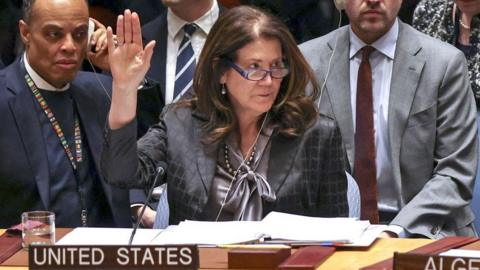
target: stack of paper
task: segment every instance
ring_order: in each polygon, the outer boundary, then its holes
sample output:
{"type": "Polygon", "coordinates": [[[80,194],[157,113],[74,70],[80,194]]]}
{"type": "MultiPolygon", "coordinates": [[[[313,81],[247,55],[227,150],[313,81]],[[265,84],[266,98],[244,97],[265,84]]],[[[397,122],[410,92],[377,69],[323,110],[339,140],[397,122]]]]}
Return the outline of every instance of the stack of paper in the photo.
{"type": "Polygon", "coordinates": [[[368,221],[359,221],[353,218],[324,218],[303,216],[276,212],[271,212],[261,221],[262,231],[269,235],[272,240],[294,242],[298,241],[303,242],[321,242],[344,243],[351,243],[361,235],[367,229],[370,224],[368,221]]]}
{"type": "Polygon", "coordinates": [[[167,244],[192,244],[215,245],[238,243],[249,243],[257,241],[263,236],[260,230],[260,222],[250,221],[237,221],[215,222],[193,221],[185,221],[176,226],[170,226],[154,239],[151,243],[160,245],[167,244]]]}
{"type": "MultiPolygon", "coordinates": [[[[278,243],[298,244],[302,245],[311,244],[354,246],[369,246],[386,227],[385,225],[370,225],[368,221],[360,221],[350,218],[323,218],[302,216],[275,212],[271,212],[261,221],[235,221],[221,222],[185,221],[175,226],[169,226],[166,230],[139,229],[132,244],[140,245],[194,244],[205,245],[219,245],[245,243],[257,243],[261,242],[273,244],[278,243]]],[[[77,228],[67,235],[57,244],[66,245],[72,244],[79,245],[127,245],[132,229],[96,228],[77,228]]]]}
{"type": "MultiPolygon", "coordinates": [[[[80,227],[75,229],[66,235],[55,244],[58,245],[128,245],[129,239],[133,229],[123,228],[90,228],[80,227]]],[[[138,229],[132,244],[137,245],[149,245],[163,230],[149,229],[138,229]]]]}
{"type": "Polygon", "coordinates": [[[370,225],[368,221],[361,221],[351,218],[325,218],[311,217],[275,212],[270,212],[261,222],[245,221],[215,222],[193,221],[188,221],[182,222],[177,226],[168,228],[156,237],[152,242],[154,244],[193,244],[216,245],[257,242],[272,243],[305,244],[340,245],[345,246],[369,246],[383,230],[386,227],[382,225],[370,225]]]}

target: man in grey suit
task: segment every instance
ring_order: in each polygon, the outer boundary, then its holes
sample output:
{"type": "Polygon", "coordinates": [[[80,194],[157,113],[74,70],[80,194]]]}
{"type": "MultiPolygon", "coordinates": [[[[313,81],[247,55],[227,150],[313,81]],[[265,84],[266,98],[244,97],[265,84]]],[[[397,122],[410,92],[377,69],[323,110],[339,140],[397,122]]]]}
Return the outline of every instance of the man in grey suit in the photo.
{"type": "Polygon", "coordinates": [[[321,112],[335,118],[339,123],[350,166],[359,183],[362,199],[362,217],[365,207],[373,207],[378,222],[390,225],[384,236],[418,236],[432,238],[440,238],[450,235],[475,235],[472,223],[474,219],[470,206],[477,162],[476,111],[474,100],[468,79],[466,62],[463,54],[452,46],[424,35],[396,19],[403,0],[346,0],[345,9],[351,23],[323,37],[315,39],[301,45],[301,49],[313,68],[320,83],[325,83],[320,105],[321,112]],[[373,179],[366,189],[361,182],[369,172],[373,179]],[[373,193],[374,205],[363,205],[373,202],[363,199],[367,197],[373,193]],[[365,46],[373,48],[369,55],[366,51],[365,46]],[[369,157],[374,162],[368,163],[369,157]]]}

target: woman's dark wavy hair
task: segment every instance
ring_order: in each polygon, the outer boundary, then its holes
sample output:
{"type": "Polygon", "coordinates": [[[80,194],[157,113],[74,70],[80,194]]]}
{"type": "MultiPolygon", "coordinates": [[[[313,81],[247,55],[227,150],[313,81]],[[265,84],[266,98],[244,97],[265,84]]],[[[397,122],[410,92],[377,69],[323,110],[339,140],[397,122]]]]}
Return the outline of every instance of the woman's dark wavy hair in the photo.
{"type": "Polygon", "coordinates": [[[213,26],[208,36],[199,59],[193,81],[193,86],[195,97],[187,102],[191,108],[206,116],[208,121],[203,127],[206,132],[206,138],[202,138],[203,142],[210,143],[217,142],[237,128],[237,118],[227,95],[221,95],[221,89],[220,78],[230,67],[225,63],[224,59],[236,60],[238,50],[259,37],[277,39],[281,44],[284,60],[290,69],[290,73],[282,81],[278,95],[269,113],[270,123],[278,127],[278,132],[288,137],[296,137],[301,135],[307,128],[313,124],[318,116],[318,112],[314,102],[318,95],[318,86],[313,72],[298,48],[294,39],[288,29],[279,19],[260,10],[249,6],[240,6],[226,11],[213,26]],[[305,90],[310,83],[312,90],[307,94],[305,90]]]}

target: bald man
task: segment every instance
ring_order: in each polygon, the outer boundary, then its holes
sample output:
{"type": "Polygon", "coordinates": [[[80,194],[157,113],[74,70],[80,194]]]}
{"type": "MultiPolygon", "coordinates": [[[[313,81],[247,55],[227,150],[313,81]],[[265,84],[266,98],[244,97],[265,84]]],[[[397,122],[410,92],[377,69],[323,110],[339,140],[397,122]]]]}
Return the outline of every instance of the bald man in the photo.
{"type": "MultiPolygon", "coordinates": [[[[87,2],[79,0],[23,0],[23,16],[19,23],[20,36],[25,46],[25,53],[21,58],[0,72],[0,107],[2,130],[0,137],[0,200],[0,227],[6,227],[20,222],[21,212],[36,210],[48,210],[56,213],[56,227],[99,226],[130,226],[130,219],[127,192],[113,188],[106,184],[99,173],[98,161],[103,138],[102,136],[109,104],[108,94],[91,74],[78,71],[87,52],[89,14],[87,2]]],[[[108,78],[100,77],[104,82],[106,89],[110,89],[108,78]]]]}

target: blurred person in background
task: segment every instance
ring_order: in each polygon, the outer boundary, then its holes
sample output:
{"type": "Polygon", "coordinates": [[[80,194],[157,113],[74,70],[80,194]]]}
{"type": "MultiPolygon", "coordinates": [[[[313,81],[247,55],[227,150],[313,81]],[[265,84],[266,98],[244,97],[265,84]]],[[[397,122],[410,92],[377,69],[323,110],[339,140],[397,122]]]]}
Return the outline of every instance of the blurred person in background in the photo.
{"type": "MultiPolygon", "coordinates": [[[[303,0],[299,1],[283,0],[240,0],[241,3],[258,7],[263,9],[278,17],[286,24],[298,43],[301,43],[317,37],[322,36],[332,31],[338,27],[339,13],[335,8],[333,0],[303,0]]],[[[348,23],[346,16],[344,16],[341,25],[348,23]]]]}
{"type": "Polygon", "coordinates": [[[453,45],[463,52],[467,60],[471,87],[475,96],[477,107],[480,105],[480,0],[446,0],[442,1],[436,0],[422,0],[418,5],[415,11],[413,25],[419,31],[453,45]]]}
{"type": "Polygon", "coordinates": [[[416,7],[420,0],[403,0],[402,5],[399,11],[398,16],[402,21],[403,22],[411,25],[412,24],[413,14],[416,7]]]}
{"type": "MultiPolygon", "coordinates": [[[[155,85],[159,87],[153,87],[140,91],[138,98],[137,120],[138,138],[145,134],[149,127],[158,123],[160,114],[165,104],[178,101],[186,96],[190,96],[194,72],[197,61],[205,42],[207,36],[223,9],[215,0],[156,0],[167,8],[155,19],[142,27],[142,33],[145,44],[153,40],[157,41],[150,66],[146,76],[149,85],[155,85]]],[[[140,189],[133,189],[130,193],[130,200],[132,204],[132,213],[135,219],[146,200],[146,190],[140,189]]],[[[141,221],[144,227],[153,227],[157,207],[156,200],[152,200],[146,209],[141,221]]]]}
{"type": "Polygon", "coordinates": [[[125,9],[128,9],[138,14],[141,20],[142,25],[148,23],[156,18],[165,11],[166,7],[163,5],[161,0],[123,0],[123,5],[125,9]]]}
{"type": "Polygon", "coordinates": [[[19,37],[18,26],[18,22],[21,17],[21,1],[15,0],[4,0],[0,2],[0,69],[12,63],[15,59],[18,53],[21,49],[21,41],[19,37]]]}

